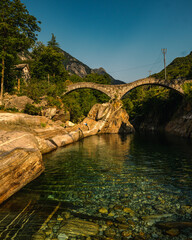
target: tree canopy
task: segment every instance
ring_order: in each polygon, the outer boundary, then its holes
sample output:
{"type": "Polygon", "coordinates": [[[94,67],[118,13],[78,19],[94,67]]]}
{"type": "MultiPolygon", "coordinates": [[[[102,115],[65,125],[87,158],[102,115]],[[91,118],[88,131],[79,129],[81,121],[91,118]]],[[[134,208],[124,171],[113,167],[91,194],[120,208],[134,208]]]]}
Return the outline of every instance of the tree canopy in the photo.
{"type": "Polygon", "coordinates": [[[64,81],[68,75],[68,74],[63,64],[64,57],[63,53],[56,48],[51,46],[45,46],[40,42],[35,45],[35,46],[32,53],[33,62],[31,65],[31,73],[33,78],[36,78],[40,80],[46,79],[50,77],[55,81],[64,81]]]}
{"type": "Polygon", "coordinates": [[[37,39],[36,32],[41,30],[38,24],[40,24],[34,16],[30,15],[24,4],[19,0],[1,0],[0,3],[0,43],[1,75],[1,95],[0,97],[1,103],[3,98],[4,80],[8,81],[7,78],[8,69],[10,69],[10,63],[12,66],[13,62],[9,60],[16,58],[16,53],[31,47],[37,39]]]}

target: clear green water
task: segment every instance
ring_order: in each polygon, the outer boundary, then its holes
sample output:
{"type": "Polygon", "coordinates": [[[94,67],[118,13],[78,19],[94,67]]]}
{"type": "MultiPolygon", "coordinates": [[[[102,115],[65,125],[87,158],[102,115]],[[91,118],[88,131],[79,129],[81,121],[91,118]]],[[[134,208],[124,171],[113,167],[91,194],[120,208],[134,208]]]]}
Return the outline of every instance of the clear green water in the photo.
{"type": "MultiPolygon", "coordinates": [[[[189,209],[192,205],[192,142],[188,140],[174,137],[148,135],[130,135],[123,137],[114,133],[114,135],[103,135],[90,137],[46,155],[44,157],[45,166],[46,170],[39,178],[29,184],[0,207],[0,239],[33,239],[36,232],[41,228],[43,223],[48,227],[48,221],[45,223],[46,220],[54,210],[56,211],[50,219],[57,219],[64,212],[69,212],[72,217],[77,217],[80,219],[88,219],[92,221],[96,220],[98,224],[102,225],[109,219],[115,222],[120,217],[124,217],[126,221],[134,221],[134,227],[130,230],[135,233],[143,232],[149,234],[149,239],[169,239],[169,236],[162,238],[160,231],[155,228],[150,222],[142,222],[143,216],[170,214],[171,221],[191,221],[192,216],[189,209]],[[99,208],[105,208],[108,212],[104,214],[99,212],[99,208]],[[126,213],[123,209],[130,208],[132,212],[126,213]],[[154,231],[157,236],[159,233],[159,238],[155,238],[154,231]],[[54,209],[58,206],[57,211],[54,209]]],[[[59,234],[57,231],[50,233],[52,228],[50,226],[49,233],[45,231],[44,239],[57,239],[59,234]]],[[[192,234],[188,231],[182,233],[177,239],[186,239],[192,234]]],[[[113,239],[122,239],[120,229],[113,239]]],[[[102,239],[105,234],[104,230],[100,230],[98,239],[102,239]]]]}

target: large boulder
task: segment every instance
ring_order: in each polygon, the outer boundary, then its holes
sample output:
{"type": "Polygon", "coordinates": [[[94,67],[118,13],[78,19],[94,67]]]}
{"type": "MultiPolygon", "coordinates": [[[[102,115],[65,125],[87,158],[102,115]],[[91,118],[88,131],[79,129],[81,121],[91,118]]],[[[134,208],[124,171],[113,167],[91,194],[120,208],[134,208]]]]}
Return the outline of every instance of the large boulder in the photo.
{"type": "Polygon", "coordinates": [[[90,122],[89,118],[95,121],[96,121],[99,128],[99,133],[130,133],[134,132],[134,127],[130,124],[129,120],[129,116],[126,111],[122,108],[122,103],[119,99],[115,101],[110,102],[112,103],[97,104],[93,106],[89,113],[87,118],[84,120],[84,124],[86,124],[86,121],[90,122]]]}
{"type": "Polygon", "coordinates": [[[19,110],[20,111],[24,110],[27,103],[28,104],[32,104],[33,102],[34,101],[26,96],[24,96],[10,95],[6,94],[4,98],[4,105],[5,109],[14,108],[19,110]]]}
{"type": "Polygon", "coordinates": [[[55,115],[54,117],[53,115],[53,120],[56,121],[60,121],[65,122],[70,120],[70,112],[68,111],[66,111],[62,109],[60,111],[59,109],[55,115]]]}
{"type": "Polygon", "coordinates": [[[42,159],[42,155],[39,149],[39,142],[33,134],[26,132],[13,132],[15,131],[7,132],[1,129],[0,134],[0,183],[1,181],[0,190],[0,203],[1,203],[28,183],[40,175],[44,170],[44,165],[42,159]]]}
{"type": "Polygon", "coordinates": [[[69,111],[66,111],[62,109],[58,109],[55,107],[50,107],[48,108],[48,107],[42,110],[41,111],[41,115],[46,117],[55,121],[60,121],[65,122],[70,120],[70,115],[69,111]]]}
{"type": "Polygon", "coordinates": [[[51,119],[56,115],[57,109],[56,107],[49,107],[51,108],[47,108],[43,110],[41,110],[42,117],[43,116],[44,116],[50,119],[51,119]]]}
{"type": "Polygon", "coordinates": [[[179,115],[179,114],[170,120],[166,126],[165,127],[165,131],[171,134],[172,134],[184,137],[192,138],[192,113],[190,112],[183,114],[179,115]]]}
{"type": "Polygon", "coordinates": [[[0,204],[28,183],[30,182],[37,177],[43,172],[44,168],[43,162],[42,160],[42,156],[39,150],[35,148],[16,148],[12,150],[5,152],[2,154],[0,154],[0,180],[1,184],[0,189],[0,204]]]}

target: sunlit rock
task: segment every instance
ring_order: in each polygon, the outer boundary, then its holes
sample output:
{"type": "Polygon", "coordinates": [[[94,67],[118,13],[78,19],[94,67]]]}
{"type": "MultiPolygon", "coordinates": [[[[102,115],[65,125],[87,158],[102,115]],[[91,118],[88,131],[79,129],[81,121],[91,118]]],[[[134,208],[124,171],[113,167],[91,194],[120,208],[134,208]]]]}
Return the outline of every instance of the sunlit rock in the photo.
{"type": "Polygon", "coordinates": [[[122,108],[122,103],[119,99],[115,101],[110,102],[112,103],[97,104],[93,106],[88,115],[88,118],[98,122],[99,128],[99,132],[102,133],[130,133],[134,132],[134,127],[130,124],[129,120],[129,116],[126,111],[122,108]]]}
{"type": "Polygon", "coordinates": [[[32,104],[33,102],[33,100],[26,96],[21,96],[13,95],[5,94],[4,101],[5,107],[4,105],[5,109],[12,108],[14,108],[20,111],[25,109],[26,104],[32,104]]]}
{"type": "Polygon", "coordinates": [[[36,139],[38,143],[38,148],[42,154],[44,154],[52,151],[56,149],[57,147],[50,141],[42,138],[36,137],[36,139]]]}
{"type": "Polygon", "coordinates": [[[60,234],[63,233],[67,235],[68,236],[87,236],[96,235],[98,233],[99,229],[99,225],[95,223],[86,221],[85,220],[75,219],[71,219],[73,220],[68,220],[67,224],[63,225],[60,230],[60,234]]]}
{"type": "Polygon", "coordinates": [[[44,164],[43,166],[42,156],[39,150],[35,148],[28,148],[24,149],[20,148],[17,148],[11,151],[7,152],[6,152],[0,155],[0,180],[1,184],[0,189],[0,204],[24,186],[40,175],[44,170],[44,164]]]}
{"type": "Polygon", "coordinates": [[[38,142],[34,135],[30,133],[26,132],[22,132],[12,131],[8,132],[6,131],[0,130],[0,153],[7,152],[11,151],[18,148],[33,149],[38,149],[38,142]]]}

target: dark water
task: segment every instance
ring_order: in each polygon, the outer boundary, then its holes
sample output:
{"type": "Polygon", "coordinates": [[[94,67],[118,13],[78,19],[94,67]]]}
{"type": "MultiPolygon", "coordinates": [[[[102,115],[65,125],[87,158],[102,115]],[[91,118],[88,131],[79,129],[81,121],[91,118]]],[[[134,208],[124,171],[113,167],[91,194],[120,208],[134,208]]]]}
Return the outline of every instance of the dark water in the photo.
{"type": "MultiPolygon", "coordinates": [[[[90,221],[99,225],[99,231],[97,237],[92,239],[105,239],[104,235],[113,239],[135,239],[142,234],[147,239],[172,239],[154,225],[160,220],[169,221],[192,221],[192,144],[189,140],[172,137],[148,135],[134,135],[122,136],[115,134],[89,137],[77,143],[67,146],[45,156],[44,159],[46,170],[39,178],[29,184],[0,207],[0,239],[87,239],[80,236],[71,236],[64,231],[64,237],[62,238],[61,227],[67,221],[64,216],[67,212],[71,216],[67,219],[81,219],[90,221]],[[131,220],[135,224],[125,231],[130,233],[125,236],[125,232],[118,223],[128,224],[131,220]],[[144,220],[145,216],[156,216],[156,219],[144,220]],[[115,230],[115,235],[106,234],[108,230],[115,230]],[[115,224],[107,228],[107,219],[115,224]],[[38,236],[34,234],[41,232],[38,236]],[[100,209],[104,209],[103,213],[100,209]]],[[[192,236],[190,229],[184,229],[173,239],[187,239],[192,236]]]]}

